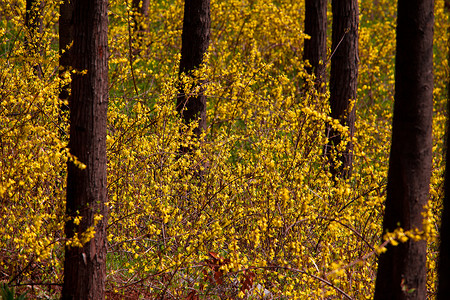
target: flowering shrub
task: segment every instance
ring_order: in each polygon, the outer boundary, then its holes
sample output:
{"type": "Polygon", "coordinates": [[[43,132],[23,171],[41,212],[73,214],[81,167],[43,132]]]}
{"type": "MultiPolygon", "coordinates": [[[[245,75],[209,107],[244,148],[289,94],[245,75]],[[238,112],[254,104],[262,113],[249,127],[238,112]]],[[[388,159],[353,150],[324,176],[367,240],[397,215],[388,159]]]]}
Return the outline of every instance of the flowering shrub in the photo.
{"type": "MultiPolygon", "coordinates": [[[[443,10],[443,1],[436,1],[434,154],[431,196],[425,212],[425,232],[405,232],[400,229],[380,239],[389,153],[394,83],[395,27],[395,1],[360,1],[360,63],[353,173],[349,180],[333,181],[322,148],[326,144],[325,123],[330,122],[345,134],[346,129],[328,117],[327,95],[319,95],[314,87],[314,78],[306,74],[302,60],[304,4],[299,1],[211,1],[211,43],[203,65],[194,76],[183,81],[186,90],[193,95],[199,91],[195,81],[200,79],[208,98],[208,127],[201,142],[191,138],[192,127],[182,124],[175,110],[181,37],[183,0],[151,1],[148,15],[136,18],[129,4],[114,0],[110,4],[109,46],[110,50],[110,94],[107,144],[108,150],[108,203],[109,207],[107,281],[108,296],[131,295],[153,298],[160,294],[169,299],[193,299],[197,296],[231,298],[279,297],[285,299],[372,298],[376,269],[376,256],[389,242],[395,244],[410,238],[426,238],[428,242],[429,296],[435,293],[437,246],[443,168],[442,151],[445,117],[447,70],[447,18],[443,10]],[[179,145],[196,145],[191,154],[180,156],[179,145]],[[144,24],[138,32],[136,20],[144,24]]],[[[43,11],[43,31],[36,39],[41,47],[40,55],[30,55],[23,46],[27,32],[23,25],[25,2],[0,3],[1,40],[0,103],[0,202],[0,279],[13,284],[36,284],[31,292],[37,299],[57,295],[62,278],[63,245],[82,241],[66,240],[63,233],[65,204],[65,163],[70,157],[67,150],[67,116],[60,112],[59,89],[71,76],[58,77],[57,22],[57,1],[46,1],[43,11]],[[32,70],[36,64],[43,68],[42,77],[32,70]]]]}

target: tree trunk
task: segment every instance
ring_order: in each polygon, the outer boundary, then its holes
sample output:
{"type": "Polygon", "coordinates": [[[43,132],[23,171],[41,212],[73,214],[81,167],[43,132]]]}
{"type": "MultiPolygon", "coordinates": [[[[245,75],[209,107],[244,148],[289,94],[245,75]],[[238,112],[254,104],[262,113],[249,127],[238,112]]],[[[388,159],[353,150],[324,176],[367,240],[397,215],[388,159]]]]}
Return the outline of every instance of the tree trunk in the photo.
{"type": "Polygon", "coordinates": [[[357,0],[332,0],[332,12],[333,16],[332,31],[332,50],[330,80],[330,97],[331,117],[340,120],[341,125],[348,126],[349,134],[349,139],[344,141],[342,139],[341,132],[334,130],[328,123],[326,133],[329,141],[325,148],[325,153],[329,157],[331,173],[336,177],[349,178],[351,174],[353,155],[353,145],[350,139],[354,136],[355,124],[355,109],[356,105],[350,106],[351,101],[356,101],[358,66],[358,29],[359,13],[357,0]],[[335,149],[341,142],[345,142],[346,146],[344,151],[336,152],[335,149]],[[331,152],[335,152],[337,158],[340,162],[339,167],[332,158],[331,152]]]}
{"type": "Polygon", "coordinates": [[[39,51],[35,44],[33,43],[33,39],[35,39],[37,34],[42,32],[42,22],[41,11],[43,8],[43,2],[40,0],[26,0],[26,9],[25,22],[28,32],[27,38],[31,39],[31,46],[27,40],[26,44],[30,46],[37,54],[39,51]]]}
{"type": "Polygon", "coordinates": [[[81,247],[67,245],[65,249],[64,276],[62,299],[105,299],[106,251],[106,236],[107,210],[105,203],[107,199],[106,164],[106,134],[108,95],[108,59],[107,36],[108,24],[106,0],[72,0],[73,8],[74,39],[72,50],[72,66],[78,73],[74,74],[71,82],[72,91],[69,102],[70,114],[70,138],[69,143],[70,153],[87,166],[84,170],[72,162],[68,162],[66,212],[68,218],[65,228],[67,238],[72,239],[76,233],[80,238],[89,228],[94,228],[95,236],[81,247]],[[82,217],[78,225],[73,219],[78,216],[82,217]],[[96,224],[96,216],[103,217],[96,224]],[[78,72],[87,71],[85,75],[78,72]]]}
{"type": "MultiPolygon", "coordinates": [[[[25,24],[27,29],[27,33],[25,37],[25,47],[29,56],[35,57],[41,54],[41,47],[38,41],[39,37],[42,33],[42,18],[43,2],[40,0],[26,0],[26,5],[25,24]]],[[[36,76],[42,77],[42,70],[41,65],[37,64],[32,67],[36,76]]]]}
{"type": "MultiPolygon", "coordinates": [[[[59,63],[60,68],[59,71],[60,78],[66,71],[70,70],[71,64],[72,63],[70,54],[72,50],[70,46],[73,40],[73,5],[72,1],[68,0],[64,0],[60,5],[59,30],[59,56],[60,54],[59,63]]],[[[69,99],[69,85],[62,85],[60,88],[59,99],[65,101],[69,99]]],[[[62,103],[60,107],[60,112],[59,123],[62,124],[62,119],[61,115],[68,111],[68,106],[62,103]]],[[[61,136],[65,136],[65,132],[61,131],[61,136]]]]}
{"type": "Polygon", "coordinates": [[[304,44],[304,50],[303,59],[308,60],[311,66],[306,68],[309,74],[315,74],[316,78],[316,86],[319,93],[321,94],[325,93],[326,72],[326,67],[325,63],[326,59],[327,35],[327,0],[305,0],[305,33],[309,35],[310,39],[305,39],[304,44]]]}
{"type": "MultiPolygon", "coordinates": [[[[392,134],[392,140],[389,164],[386,205],[383,226],[383,232],[393,232],[396,228],[401,227],[406,231],[415,229],[422,230],[424,206],[428,200],[432,157],[433,69],[433,44],[434,0],[398,0],[396,61],[395,70],[395,97],[392,134]]],[[[410,239],[396,246],[389,245],[386,252],[380,255],[379,260],[374,299],[426,299],[426,240],[416,241],[410,239]]]]}
{"type": "Polygon", "coordinates": [[[142,23],[144,16],[145,18],[148,14],[150,0],[133,0],[132,3],[133,18],[134,26],[134,30],[140,33],[140,32],[144,31],[144,27],[142,23]]]}
{"type": "MultiPolygon", "coordinates": [[[[200,67],[209,44],[210,36],[210,0],[186,0],[185,3],[182,39],[181,58],[179,72],[180,78],[183,73],[192,77],[192,72],[196,69],[200,67]]],[[[177,109],[186,124],[197,121],[199,125],[194,129],[194,133],[198,138],[206,128],[206,97],[201,90],[197,95],[189,95],[189,91],[185,92],[183,86],[180,86],[179,93],[177,97],[177,109]]],[[[182,149],[183,152],[187,152],[189,149],[182,149]]],[[[201,82],[196,83],[201,85],[201,82]]]]}
{"type": "MultiPolygon", "coordinates": [[[[59,30],[59,49],[60,59],[59,57],[60,73],[61,75],[70,68],[71,64],[71,50],[70,46],[73,40],[73,1],[69,0],[64,0],[60,5],[59,30]]],[[[68,98],[68,94],[67,87],[64,87],[60,94],[60,99],[67,100],[68,98]]]]}
{"type": "Polygon", "coordinates": [[[150,2],[149,1],[151,0],[133,0],[132,3],[132,8],[134,12],[137,12],[144,16],[147,16],[150,2]],[[141,5],[142,2],[142,7],[141,5]]]}
{"type": "MultiPolygon", "coordinates": [[[[445,143],[445,160],[446,164],[445,168],[444,189],[444,194],[443,207],[440,231],[440,250],[438,272],[438,291],[437,300],[445,300],[450,298],[450,156],[449,143],[450,117],[450,82],[448,82],[448,98],[447,109],[448,113],[445,143]]],[[[450,16],[450,0],[445,0],[445,7],[446,11],[450,16]]],[[[448,62],[450,67],[450,37],[447,42],[448,44],[448,62]]],[[[450,35],[450,26],[447,31],[450,35]]]]}

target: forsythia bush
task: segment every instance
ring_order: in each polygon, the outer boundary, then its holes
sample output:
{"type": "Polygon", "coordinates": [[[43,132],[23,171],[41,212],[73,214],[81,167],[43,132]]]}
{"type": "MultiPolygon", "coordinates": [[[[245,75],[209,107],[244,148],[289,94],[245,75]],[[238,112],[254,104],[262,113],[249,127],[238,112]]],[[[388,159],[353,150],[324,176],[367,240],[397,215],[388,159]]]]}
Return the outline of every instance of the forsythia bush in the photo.
{"type": "MultiPolygon", "coordinates": [[[[208,127],[201,142],[189,138],[192,127],[183,125],[175,110],[184,1],[178,0],[151,1],[147,16],[137,15],[126,1],[111,0],[109,9],[110,91],[107,144],[108,150],[108,203],[109,209],[107,279],[108,297],[124,296],[153,298],[164,295],[164,299],[229,298],[333,299],[337,298],[370,299],[373,295],[377,255],[387,243],[401,242],[408,235],[398,230],[380,241],[389,154],[394,83],[396,5],[394,0],[360,1],[360,60],[353,173],[351,179],[334,182],[322,151],[326,141],[324,123],[330,121],[327,95],[320,95],[314,88],[314,79],[305,72],[302,56],[304,7],[303,1],[221,0],[211,2],[211,43],[202,68],[196,71],[196,80],[200,80],[208,97],[208,127]],[[192,154],[179,156],[179,144],[192,146],[192,154]]],[[[30,52],[23,42],[31,36],[24,26],[25,0],[0,3],[0,125],[0,280],[15,285],[33,286],[31,293],[35,298],[57,297],[62,279],[62,263],[64,255],[65,165],[69,157],[67,149],[67,116],[60,112],[59,88],[70,80],[68,74],[60,78],[58,66],[58,1],[46,1],[43,9],[42,32],[36,38],[40,47],[39,52],[30,52]]],[[[419,237],[428,239],[429,297],[435,294],[438,227],[441,208],[443,168],[442,151],[445,120],[447,69],[447,17],[439,0],[435,11],[435,96],[433,173],[430,199],[425,215],[425,230],[419,237]]],[[[185,88],[193,95],[198,92],[194,79],[184,78],[185,88]]],[[[347,129],[334,122],[335,126],[345,133],[347,129]]]]}

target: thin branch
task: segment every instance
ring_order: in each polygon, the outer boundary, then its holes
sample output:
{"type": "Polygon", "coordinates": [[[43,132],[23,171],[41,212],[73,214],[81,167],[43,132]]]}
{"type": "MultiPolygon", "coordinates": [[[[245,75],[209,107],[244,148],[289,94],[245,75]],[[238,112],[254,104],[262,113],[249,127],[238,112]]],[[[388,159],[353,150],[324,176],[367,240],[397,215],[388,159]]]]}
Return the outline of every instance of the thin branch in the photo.
{"type": "MultiPolygon", "coordinates": [[[[376,253],[376,249],[374,249],[374,250],[370,252],[362,257],[348,264],[330,272],[325,275],[329,275],[334,273],[339,270],[349,268],[360,262],[365,260],[376,253]]],[[[390,241],[391,240],[387,240],[381,244],[379,248],[382,248],[386,246],[390,241]]]]}

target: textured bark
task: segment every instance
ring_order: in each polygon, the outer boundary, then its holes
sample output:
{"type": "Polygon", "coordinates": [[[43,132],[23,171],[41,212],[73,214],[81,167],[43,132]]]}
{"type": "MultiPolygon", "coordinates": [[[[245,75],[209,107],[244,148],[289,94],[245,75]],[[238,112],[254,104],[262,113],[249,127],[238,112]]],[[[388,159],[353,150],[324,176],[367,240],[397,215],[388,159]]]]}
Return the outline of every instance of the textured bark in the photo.
{"type": "Polygon", "coordinates": [[[316,86],[319,93],[323,94],[325,91],[326,71],[326,67],[325,63],[326,59],[327,35],[327,0],[305,0],[305,33],[309,35],[311,39],[305,39],[304,44],[304,50],[303,59],[308,60],[311,66],[307,68],[309,74],[315,74],[316,78],[316,86]]]}
{"type": "MultiPolygon", "coordinates": [[[[447,123],[445,145],[445,158],[446,164],[445,168],[444,189],[444,194],[443,207],[440,231],[440,250],[438,272],[438,291],[437,300],[445,300],[450,299],[450,158],[449,141],[450,119],[448,116],[447,123]]],[[[450,82],[448,82],[448,92],[447,115],[450,116],[450,82]]],[[[450,15],[450,0],[445,0],[446,13],[450,15]]],[[[450,39],[447,41],[448,45],[448,61],[450,67],[450,39]]],[[[450,35],[450,26],[448,29],[450,35]]]]}
{"type": "MultiPolygon", "coordinates": [[[[354,137],[355,123],[355,109],[356,105],[351,108],[350,101],[356,101],[358,66],[358,30],[359,12],[357,0],[332,0],[332,7],[333,20],[332,27],[332,49],[333,53],[331,59],[330,86],[330,96],[331,118],[338,119],[343,126],[348,126],[350,138],[354,137]]],[[[336,154],[342,165],[338,167],[330,157],[336,146],[340,144],[342,140],[341,134],[327,125],[326,133],[328,137],[329,142],[324,151],[330,159],[330,165],[331,173],[336,177],[348,178],[351,174],[353,155],[353,145],[351,139],[347,142],[345,150],[336,154]]]]}
{"type": "MultiPolygon", "coordinates": [[[[383,231],[393,232],[399,226],[405,230],[422,230],[423,214],[423,208],[428,199],[432,157],[433,67],[433,44],[434,0],[398,0],[396,61],[395,70],[395,96],[392,135],[392,140],[389,164],[386,205],[383,226],[383,231]]],[[[426,299],[426,241],[417,241],[409,240],[396,246],[389,245],[386,252],[380,255],[379,260],[374,299],[426,299]]]]}
{"type": "MultiPolygon", "coordinates": [[[[193,71],[200,67],[209,44],[210,38],[210,0],[186,0],[185,4],[183,26],[182,39],[181,58],[179,71],[180,77],[183,72],[191,77],[193,71]]],[[[198,120],[198,125],[194,130],[194,134],[198,137],[206,128],[206,96],[201,92],[195,96],[185,92],[181,86],[177,98],[177,109],[186,124],[193,122],[198,120]]],[[[184,153],[188,149],[183,149],[184,153]]]]}
{"type": "Polygon", "coordinates": [[[82,247],[66,247],[65,251],[64,272],[64,281],[62,293],[62,299],[105,299],[106,232],[107,214],[105,203],[107,199],[106,162],[106,131],[108,96],[108,69],[107,28],[108,24],[106,0],[72,0],[73,6],[74,38],[72,50],[72,67],[78,71],[88,70],[86,74],[74,74],[71,82],[72,92],[69,100],[70,116],[70,137],[69,144],[70,152],[86,165],[86,169],[81,169],[68,161],[66,213],[70,219],[66,222],[65,232],[69,239],[76,233],[80,235],[90,227],[94,225],[94,216],[98,214],[104,216],[95,227],[95,235],[93,239],[82,247]],[[83,216],[78,226],[72,220],[76,215],[83,216]]]}

